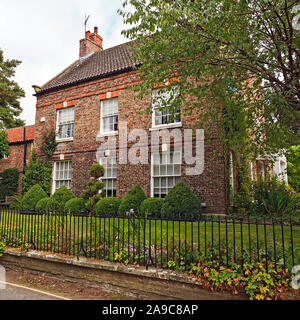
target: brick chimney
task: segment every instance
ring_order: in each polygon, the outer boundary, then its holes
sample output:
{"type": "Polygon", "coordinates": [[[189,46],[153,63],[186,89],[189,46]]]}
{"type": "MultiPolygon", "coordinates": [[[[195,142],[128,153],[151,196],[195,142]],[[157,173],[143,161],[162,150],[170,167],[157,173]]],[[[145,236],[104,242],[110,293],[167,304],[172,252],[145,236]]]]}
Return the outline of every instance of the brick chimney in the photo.
{"type": "Polygon", "coordinates": [[[102,51],[103,50],[102,46],[103,38],[99,35],[98,34],[98,27],[94,27],[94,31],[92,34],[90,31],[86,31],[85,36],[85,38],[81,39],[80,42],[80,47],[79,56],[80,58],[85,56],[91,52],[93,51],[94,52],[102,51]]]}

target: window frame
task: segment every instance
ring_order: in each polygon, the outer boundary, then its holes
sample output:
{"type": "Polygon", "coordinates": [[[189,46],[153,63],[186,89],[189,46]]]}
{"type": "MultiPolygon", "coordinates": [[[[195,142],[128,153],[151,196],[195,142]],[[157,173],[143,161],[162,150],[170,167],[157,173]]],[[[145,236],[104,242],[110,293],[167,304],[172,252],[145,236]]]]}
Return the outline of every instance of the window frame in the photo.
{"type": "Polygon", "coordinates": [[[69,188],[66,184],[62,184],[60,187],[64,185],[69,189],[71,189],[72,177],[72,160],[56,160],[58,161],[54,161],[53,169],[52,180],[52,194],[57,190],[60,188],[56,188],[56,182],[59,181],[70,181],[69,184],[69,188]],[[69,168],[68,168],[70,172],[70,178],[68,179],[57,179],[56,175],[57,171],[57,164],[60,163],[66,163],[68,162],[69,164],[69,168]],[[70,165],[71,163],[71,167],[70,169],[70,165]]]}
{"type": "MultiPolygon", "coordinates": [[[[164,124],[156,124],[156,117],[155,113],[157,109],[161,114],[163,110],[167,110],[168,112],[167,106],[163,108],[160,111],[160,106],[154,105],[153,99],[155,95],[159,95],[156,92],[163,89],[164,88],[156,88],[152,90],[151,100],[152,116],[152,128],[165,128],[177,126],[181,126],[182,125],[181,118],[182,114],[181,113],[181,107],[179,107],[179,110],[178,114],[180,115],[180,121],[176,121],[175,118],[176,118],[174,115],[174,119],[173,122],[168,123],[164,124]]],[[[172,114],[168,113],[165,115],[160,114],[161,118],[163,116],[169,117],[168,116],[172,114]]],[[[164,94],[169,94],[170,90],[166,93],[164,94]]],[[[177,86],[172,89],[176,90],[177,86]]],[[[177,95],[179,95],[179,91],[178,90],[177,95]]]]}
{"type": "Polygon", "coordinates": [[[103,189],[102,188],[102,192],[105,192],[105,197],[116,197],[116,193],[117,173],[117,157],[116,155],[113,155],[109,156],[104,156],[100,158],[100,163],[104,168],[106,173],[106,169],[104,165],[103,164],[103,159],[110,159],[108,158],[114,159],[114,162],[111,168],[111,172],[114,164],[115,167],[115,176],[111,175],[112,176],[106,177],[104,176],[100,178],[104,183],[105,185],[103,189]],[[112,188],[111,191],[111,195],[107,195],[107,192],[108,188],[106,188],[106,181],[108,180],[112,180],[112,185],[116,188],[112,188]],[[115,190],[115,195],[114,193],[115,190]]]}
{"type": "Polygon", "coordinates": [[[75,107],[73,106],[65,108],[57,109],[56,122],[56,140],[59,141],[64,141],[73,140],[74,136],[75,122],[75,107]],[[60,137],[59,132],[59,126],[61,125],[59,122],[59,118],[60,112],[68,111],[71,109],[73,109],[73,122],[62,124],[65,125],[72,124],[73,126],[72,132],[72,136],[68,137],[60,137]]]}
{"type": "MultiPolygon", "coordinates": [[[[151,191],[150,193],[151,197],[155,197],[155,191],[154,193],[155,185],[155,178],[173,178],[174,183],[173,188],[177,182],[176,183],[176,178],[180,178],[179,179],[178,183],[181,179],[182,175],[182,152],[178,150],[174,150],[174,151],[168,151],[152,152],[151,155],[151,191]],[[157,153],[161,158],[161,154],[170,154],[173,153],[173,163],[166,162],[165,164],[163,163],[159,163],[159,166],[164,165],[172,165],[173,167],[173,175],[167,174],[167,166],[166,169],[166,174],[164,175],[154,175],[154,157],[157,153]],[[180,159],[179,163],[175,162],[174,161],[174,153],[176,152],[180,153],[179,154],[179,159],[180,159]],[[178,165],[180,166],[179,170],[179,174],[175,174],[174,165],[178,165]]],[[[165,188],[166,189],[168,190],[165,196],[167,195],[169,191],[168,184],[167,182],[165,188]]],[[[160,190],[159,195],[160,193],[160,198],[162,198],[161,195],[162,195],[161,190],[160,190]]],[[[162,187],[160,186],[157,188],[161,189],[162,187]]]]}
{"type": "Polygon", "coordinates": [[[108,135],[115,134],[118,132],[119,116],[119,102],[118,97],[112,97],[114,98],[105,99],[100,101],[100,135],[108,135]],[[117,113],[115,113],[111,115],[103,117],[103,113],[104,103],[112,100],[116,100],[117,102],[117,113]],[[117,115],[117,130],[109,131],[104,131],[104,123],[103,119],[106,118],[112,117],[116,117],[117,115]]]}

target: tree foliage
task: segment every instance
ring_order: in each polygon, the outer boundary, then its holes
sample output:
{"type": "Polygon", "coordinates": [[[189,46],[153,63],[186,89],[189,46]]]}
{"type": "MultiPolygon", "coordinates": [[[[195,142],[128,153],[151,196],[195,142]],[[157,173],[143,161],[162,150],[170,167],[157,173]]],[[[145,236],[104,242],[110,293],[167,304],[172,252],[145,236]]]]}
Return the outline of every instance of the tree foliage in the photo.
{"type": "MultiPolygon", "coordinates": [[[[157,84],[164,83],[167,90],[174,85],[174,77],[180,93],[177,97],[171,97],[162,103],[164,107],[168,106],[169,111],[174,113],[177,105],[182,103],[182,113],[197,115],[200,127],[205,129],[206,139],[217,136],[219,141],[232,153],[234,162],[239,169],[245,168],[246,160],[261,155],[270,157],[290,144],[291,140],[300,139],[297,130],[299,123],[300,97],[300,30],[294,26],[299,12],[294,8],[298,1],[279,0],[242,0],[238,1],[226,0],[184,0],[180,1],[166,0],[126,0],[120,13],[129,28],[123,31],[124,35],[134,40],[134,55],[139,66],[138,71],[141,81],[134,88],[140,98],[147,94],[157,84]]],[[[239,190],[247,189],[245,183],[241,183],[239,190]]]]}
{"type": "Polygon", "coordinates": [[[5,170],[4,170],[2,174],[2,178],[0,181],[0,199],[4,199],[7,196],[12,196],[17,193],[19,177],[19,171],[15,168],[9,168],[5,170]]]}
{"type": "Polygon", "coordinates": [[[24,177],[23,175],[22,182],[22,193],[24,193],[28,191],[31,187],[37,184],[39,184],[48,195],[50,195],[51,189],[51,179],[52,167],[51,163],[45,162],[36,157],[38,156],[33,152],[28,166],[26,167],[24,177]]]}
{"type": "Polygon", "coordinates": [[[296,192],[300,192],[300,145],[294,145],[289,148],[287,154],[287,167],[288,181],[289,183],[296,192]]]}
{"type": "Polygon", "coordinates": [[[15,127],[24,126],[25,122],[17,118],[22,111],[19,100],[20,98],[25,96],[24,92],[15,81],[11,79],[15,74],[15,68],[22,62],[14,59],[12,60],[4,60],[3,52],[0,48],[0,128],[8,128],[15,127]]]}
{"type": "Polygon", "coordinates": [[[6,131],[0,129],[0,160],[4,158],[4,156],[8,156],[9,154],[8,149],[9,151],[9,143],[7,138],[7,134],[6,131]]]}

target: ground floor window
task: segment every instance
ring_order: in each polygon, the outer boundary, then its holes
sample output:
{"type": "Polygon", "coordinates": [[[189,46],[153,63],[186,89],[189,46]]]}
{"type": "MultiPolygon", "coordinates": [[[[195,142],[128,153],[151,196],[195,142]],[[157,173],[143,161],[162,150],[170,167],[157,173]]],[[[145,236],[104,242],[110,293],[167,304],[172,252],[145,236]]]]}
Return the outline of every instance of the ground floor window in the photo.
{"type": "Polygon", "coordinates": [[[168,193],[175,185],[181,178],[181,151],[175,151],[173,152],[162,152],[152,153],[151,160],[151,196],[164,198],[168,193]]]}
{"type": "Polygon", "coordinates": [[[54,192],[62,186],[66,186],[69,190],[71,186],[72,162],[70,161],[56,161],[55,163],[54,161],[53,181],[53,192],[54,192]]]}
{"type": "Polygon", "coordinates": [[[100,179],[104,182],[105,188],[104,186],[103,193],[104,191],[106,197],[112,196],[115,197],[116,195],[116,185],[117,173],[116,160],[116,156],[109,156],[107,157],[102,157],[100,160],[100,164],[104,167],[105,171],[104,176],[100,179]]]}

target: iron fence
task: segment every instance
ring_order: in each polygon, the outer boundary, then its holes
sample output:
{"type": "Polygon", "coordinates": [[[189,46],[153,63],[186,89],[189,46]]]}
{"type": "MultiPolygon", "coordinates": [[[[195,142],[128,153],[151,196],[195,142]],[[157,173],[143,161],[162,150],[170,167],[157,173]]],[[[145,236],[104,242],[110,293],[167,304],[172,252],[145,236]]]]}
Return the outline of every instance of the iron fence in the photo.
{"type": "Polygon", "coordinates": [[[248,263],[259,262],[264,264],[266,268],[272,264],[276,269],[280,267],[289,268],[296,264],[300,264],[300,220],[266,218],[260,219],[223,217],[219,216],[180,216],[175,214],[164,217],[149,214],[145,216],[135,213],[129,213],[122,215],[91,215],[85,211],[78,214],[70,212],[56,212],[12,209],[3,207],[0,210],[0,239],[10,246],[64,254],[77,257],[84,256],[92,258],[109,260],[148,266],[166,267],[171,268],[176,266],[183,270],[201,261],[213,266],[229,266],[236,264],[242,267],[248,263]]]}

